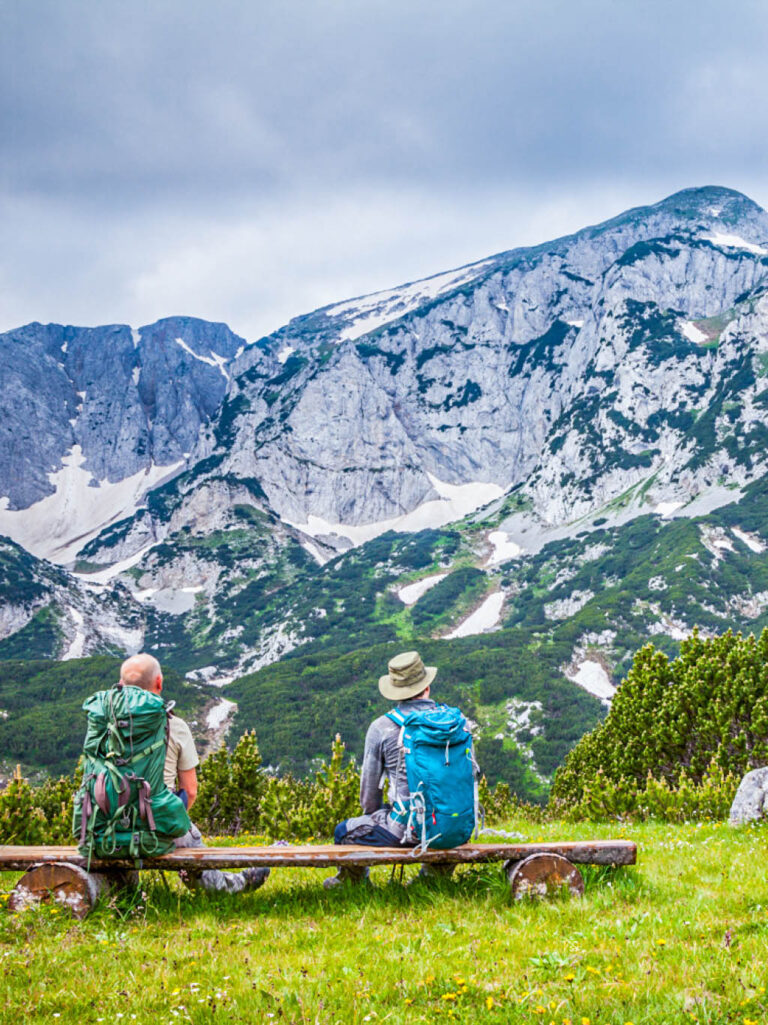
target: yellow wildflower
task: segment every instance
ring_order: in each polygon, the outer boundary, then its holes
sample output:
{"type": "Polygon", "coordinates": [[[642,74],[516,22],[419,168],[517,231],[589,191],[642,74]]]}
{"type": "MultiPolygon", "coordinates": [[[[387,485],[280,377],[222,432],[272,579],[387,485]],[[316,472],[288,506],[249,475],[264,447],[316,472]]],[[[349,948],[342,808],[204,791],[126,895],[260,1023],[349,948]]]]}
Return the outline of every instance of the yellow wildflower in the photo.
{"type": "Polygon", "coordinates": [[[442,994],[442,1000],[447,1001],[455,1001],[458,994],[450,992],[442,994]]]}
{"type": "Polygon", "coordinates": [[[494,1004],[494,999],[492,996],[488,996],[485,1001],[487,1010],[491,1010],[493,1008],[494,1004]]]}
{"type": "Polygon", "coordinates": [[[582,1017],[581,1020],[581,1025],[590,1025],[590,1019],[587,1017],[582,1017]]]}
{"type": "Polygon", "coordinates": [[[575,978],[575,977],[574,973],[570,972],[564,976],[565,981],[572,982],[575,978]]]}

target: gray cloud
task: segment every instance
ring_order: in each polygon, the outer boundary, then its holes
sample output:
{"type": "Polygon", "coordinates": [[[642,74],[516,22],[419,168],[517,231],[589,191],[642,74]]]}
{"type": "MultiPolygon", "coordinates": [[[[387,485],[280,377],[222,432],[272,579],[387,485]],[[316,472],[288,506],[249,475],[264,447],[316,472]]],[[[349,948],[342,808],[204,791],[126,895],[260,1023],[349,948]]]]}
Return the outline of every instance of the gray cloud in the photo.
{"type": "Polygon", "coordinates": [[[303,0],[250,4],[237,0],[168,0],[128,4],[105,0],[9,0],[0,9],[0,329],[28,319],[144,322],[175,311],[218,317],[251,337],[310,307],[544,238],[612,214],[628,203],[651,202],[685,185],[719,183],[749,191],[758,202],[768,200],[768,76],[764,73],[768,12],[761,0],[742,0],[737,13],[717,0],[670,3],[603,0],[518,2],[303,0]]]}

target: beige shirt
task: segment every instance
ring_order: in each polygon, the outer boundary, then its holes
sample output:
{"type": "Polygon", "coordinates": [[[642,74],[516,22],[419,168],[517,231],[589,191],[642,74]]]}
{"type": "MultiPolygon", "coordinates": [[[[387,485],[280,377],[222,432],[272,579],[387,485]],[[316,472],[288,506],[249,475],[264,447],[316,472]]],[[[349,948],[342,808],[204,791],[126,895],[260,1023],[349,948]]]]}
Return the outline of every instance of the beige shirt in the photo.
{"type": "Polygon", "coordinates": [[[170,716],[169,736],[164,767],[164,781],[167,787],[172,791],[177,788],[177,778],[178,772],[194,768],[199,765],[199,759],[189,726],[183,719],[174,714],[170,716]]]}

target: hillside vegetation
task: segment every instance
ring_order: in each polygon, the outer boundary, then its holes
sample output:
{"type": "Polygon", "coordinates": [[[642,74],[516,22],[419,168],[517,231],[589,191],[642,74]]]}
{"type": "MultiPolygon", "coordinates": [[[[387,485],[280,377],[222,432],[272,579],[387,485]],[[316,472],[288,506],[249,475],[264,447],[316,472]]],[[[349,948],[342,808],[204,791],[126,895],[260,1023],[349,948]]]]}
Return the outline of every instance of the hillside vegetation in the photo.
{"type": "MultiPolygon", "coordinates": [[[[555,668],[563,653],[553,646],[532,651],[523,632],[510,630],[484,636],[448,641],[419,640],[419,650],[426,663],[440,667],[433,691],[435,698],[458,706],[482,728],[477,752],[482,767],[492,782],[507,781],[522,798],[539,798],[543,792],[541,777],[550,776],[579,737],[603,715],[600,702],[562,677],[555,668]],[[507,702],[516,698],[531,710],[530,724],[510,729],[507,702]]],[[[327,649],[311,654],[298,653],[234,683],[226,692],[239,704],[231,736],[251,727],[256,730],[264,760],[285,770],[305,772],[316,757],[324,753],[335,733],[339,732],[350,750],[360,758],[368,722],[391,707],[378,693],[377,682],[394,650],[391,645],[380,644],[347,653],[327,649]]]]}
{"type": "MultiPolygon", "coordinates": [[[[113,686],[118,681],[121,659],[104,655],[61,663],[46,661],[0,661],[0,755],[7,766],[19,762],[27,769],[56,775],[72,773],[82,750],[86,721],[82,706],[84,700],[95,691],[113,686]]],[[[192,717],[199,711],[204,700],[200,693],[187,685],[174,669],[165,669],[163,697],[176,701],[180,714],[192,717]]]]}
{"type": "Polygon", "coordinates": [[[672,661],[649,644],[638,653],[605,721],[580,740],[556,775],[551,794],[556,805],[589,814],[628,814],[641,812],[650,793],[683,791],[703,794],[721,790],[724,815],[728,800],[745,771],[768,764],[768,628],[758,637],[727,634],[706,639],[697,632],[682,644],[679,657],[672,661]]]}

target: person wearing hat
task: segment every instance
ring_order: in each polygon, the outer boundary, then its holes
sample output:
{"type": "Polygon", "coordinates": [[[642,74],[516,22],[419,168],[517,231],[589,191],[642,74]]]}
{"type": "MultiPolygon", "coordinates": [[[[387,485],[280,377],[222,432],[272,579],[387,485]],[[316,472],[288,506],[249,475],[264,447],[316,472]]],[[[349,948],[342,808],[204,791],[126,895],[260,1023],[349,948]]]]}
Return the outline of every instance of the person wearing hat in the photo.
{"type": "MultiPolygon", "coordinates": [[[[403,843],[414,845],[416,840],[405,836],[405,825],[392,814],[391,804],[383,804],[383,784],[387,780],[389,801],[407,801],[410,797],[404,760],[399,742],[401,728],[385,715],[373,720],[367,731],[361,770],[360,798],[363,814],[340,822],[334,833],[334,843],[374,846],[399,846],[403,843]]],[[[414,709],[422,710],[436,705],[430,697],[430,689],[437,673],[437,667],[425,667],[417,651],[411,651],[396,655],[388,664],[388,673],[379,679],[379,690],[384,697],[396,703],[404,713],[414,709]]],[[[342,866],[336,875],[323,880],[327,890],[343,882],[367,882],[368,869],[354,866],[342,866]]]]}

